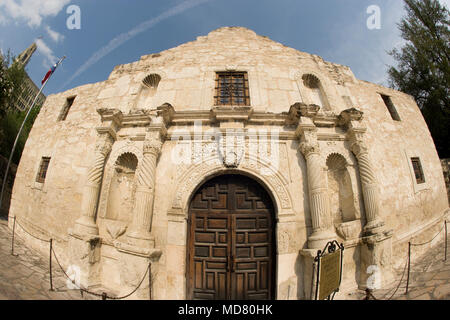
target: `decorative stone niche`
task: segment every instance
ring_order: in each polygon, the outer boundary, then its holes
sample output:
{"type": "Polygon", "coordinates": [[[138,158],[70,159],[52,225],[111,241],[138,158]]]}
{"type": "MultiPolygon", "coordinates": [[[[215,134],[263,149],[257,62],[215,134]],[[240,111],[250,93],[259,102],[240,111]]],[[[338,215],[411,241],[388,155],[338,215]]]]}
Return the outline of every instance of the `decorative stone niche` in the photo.
{"type": "Polygon", "coordinates": [[[332,153],[327,159],[326,164],[328,168],[327,176],[328,180],[328,190],[330,205],[330,209],[334,224],[337,230],[338,235],[346,240],[358,237],[361,226],[360,222],[357,218],[357,214],[355,196],[352,185],[351,177],[347,168],[348,166],[346,159],[340,154],[332,153]]]}
{"type": "Polygon", "coordinates": [[[157,91],[158,86],[161,79],[161,76],[153,73],[145,77],[142,82],[138,95],[136,103],[135,108],[144,108],[152,105],[153,98],[155,95],[157,91]]]}
{"type": "Polygon", "coordinates": [[[314,104],[319,106],[328,112],[330,109],[329,104],[322,85],[319,79],[315,75],[309,74],[304,74],[302,77],[303,84],[310,104],[314,104]]]}
{"type": "Polygon", "coordinates": [[[113,172],[110,185],[107,205],[106,218],[108,219],[125,222],[131,222],[131,214],[133,210],[133,206],[136,188],[135,181],[135,174],[138,162],[137,157],[131,153],[124,153],[118,157],[113,168],[113,172]]]}

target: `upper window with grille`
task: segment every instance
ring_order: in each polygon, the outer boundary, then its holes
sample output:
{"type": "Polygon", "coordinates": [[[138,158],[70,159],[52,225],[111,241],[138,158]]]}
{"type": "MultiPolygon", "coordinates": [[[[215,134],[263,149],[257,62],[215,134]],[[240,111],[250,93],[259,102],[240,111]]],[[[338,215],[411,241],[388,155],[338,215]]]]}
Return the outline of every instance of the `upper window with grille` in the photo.
{"type": "Polygon", "coordinates": [[[51,158],[49,157],[42,157],[38,173],[36,178],[36,182],[42,183],[46,182],[45,181],[46,176],[50,161],[51,158]]]}
{"type": "Polygon", "coordinates": [[[415,176],[417,184],[420,184],[425,183],[425,179],[421,163],[420,159],[417,157],[415,157],[411,158],[411,159],[415,176]]]}
{"type": "Polygon", "coordinates": [[[225,105],[246,106],[250,105],[249,89],[248,80],[248,76],[247,72],[217,72],[216,77],[216,86],[215,105],[225,105]]]}

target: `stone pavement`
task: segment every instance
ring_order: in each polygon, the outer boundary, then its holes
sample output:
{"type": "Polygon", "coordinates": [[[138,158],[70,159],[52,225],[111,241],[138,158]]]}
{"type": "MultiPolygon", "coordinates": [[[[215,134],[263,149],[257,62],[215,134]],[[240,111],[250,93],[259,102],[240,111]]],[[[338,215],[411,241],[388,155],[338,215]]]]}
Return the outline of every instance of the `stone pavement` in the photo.
{"type": "MultiPolygon", "coordinates": [[[[100,298],[86,294],[82,297],[79,290],[68,290],[66,283],[66,279],[55,262],[53,270],[53,283],[55,290],[50,292],[48,258],[43,258],[42,255],[31,249],[27,248],[19,237],[15,238],[14,252],[17,256],[11,256],[11,237],[12,233],[8,228],[5,218],[0,217],[0,300],[10,299],[19,300],[65,300],[98,299],[100,298]]],[[[376,290],[372,293],[376,299],[385,300],[392,296],[399,283],[400,285],[392,300],[450,300],[450,254],[444,263],[444,255],[443,242],[440,242],[419,259],[413,258],[411,265],[411,274],[408,294],[404,295],[406,286],[406,270],[404,276],[404,264],[397,272],[396,278],[391,287],[385,290],[376,290]],[[401,283],[399,282],[403,274],[403,279],[401,283]]],[[[352,294],[347,298],[361,300],[364,296],[363,291],[352,294]]]]}
{"type": "MultiPolygon", "coordinates": [[[[393,300],[450,300],[450,255],[448,251],[447,256],[447,260],[444,262],[444,241],[442,240],[421,257],[417,258],[412,255],[409,286],[407,295],[406,292],[407,269],[405,269],[406,260],[400,269],[396,270],[396,276],[395,280],[387,290],[375,290],[372,295],[379,300],[386,300],[390,298],[393,300]]],[[[361,299],[366,295],[362,292],[359,292],[353,296],[357,299],[361,299]]]]}
{"type": "Polygon", "coordinates": [[[8,228],[6,219],[0,216],[0,300],[69,300],[92,299],[99,299],[95,297],[84,294],[82,298],[79,290],[68,290],[66,283],[66,278],[54,261],[53,271],[53,286],[55,291],[50,291],[49,266],[48,258],[43,258],[42,255],[26,247],[23,242],[19,237],[15,236],[14,252],[17,256],[11,256],[11,239],[12,233],[8,228]]]}

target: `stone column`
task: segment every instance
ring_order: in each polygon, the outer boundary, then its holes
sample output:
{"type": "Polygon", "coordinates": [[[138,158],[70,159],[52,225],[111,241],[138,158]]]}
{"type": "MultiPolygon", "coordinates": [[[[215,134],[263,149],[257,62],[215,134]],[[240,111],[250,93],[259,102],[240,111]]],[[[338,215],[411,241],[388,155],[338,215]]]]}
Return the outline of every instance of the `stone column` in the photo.
{"type": "MultiPolygon", "coordinates": [[[[359,170],[362,188],[365,209],[366,217],[366,224],[364,228],[364,232],[372,234],[377,233],[376,230],[380,228],[384,225],[384,222],[380,220],[379,213],[379,205],[378,184],[375,177],[373,167],[372,167],[367,148],[364,142],[356,138],[351,140],[351,149],[358,160],[359,170]]],[[[355,137],[359,135],[353,132],[351,136],[355,137]]]]}
{"type": "Polygon", "coordinates": [[[378,186],[371,161],[369,157],[367,145],[364,140],[364,135],[367,130],[361,122],[363,117],[363,113],[353,107],[352,109],[344,110],[339,117],[341,125],[344,125],[348,131],[347,135],[349,140],[351,149],[358,161],[360,177],[362,188],[366,218],[366,224],[364,228],[365,236],[379,233],[384,225],[384,222],[380,219],[379,214],[380,204],[378,192],[378,186]]]}
{"type": "Polygon", "coordinates": [[[153,214],[153,206],[155,183],[155,174],[157,161],[161,152],[163,142],[162,141],[159,129],[150,128],[146,135],[146,139],[144,143],[143,154],[143,159],[139,166],[137,173],[137,183],[136,196],[133,219],[128,237],[134,239],[147,241],[150,240],[154,246],[154,241],[150,235],[150,231],[153,214]]]}
{"type": "Polygon", "coordinates": [[[75,222],[75,233],[79,234],[98,235],[98,228],[95,221],[95,217],[98,203],[98,200],[106,157],[108,156],[112,148],[115,139],[109,133],[105,132],[104,133],[100,133],[96,143],[94,159],[93,163],[90,168],[88,174],[87,182],[84,189],[82,203],[81,217],[75,222]]]}
{"type": "Polygon", "coordinates": [[[301,135],[299,149],[304,156],[306,160],[310,209],[313,233],[308,238],[308,248],[322,249],[328,241],[335,239],[336,237],[331,224],[328,196],[326,182],[324,174],[324,169],[321,164],[320,150],[317,138],[317,129],[311,119],[303,119],[298,127],[298,131],[301,135]]]}

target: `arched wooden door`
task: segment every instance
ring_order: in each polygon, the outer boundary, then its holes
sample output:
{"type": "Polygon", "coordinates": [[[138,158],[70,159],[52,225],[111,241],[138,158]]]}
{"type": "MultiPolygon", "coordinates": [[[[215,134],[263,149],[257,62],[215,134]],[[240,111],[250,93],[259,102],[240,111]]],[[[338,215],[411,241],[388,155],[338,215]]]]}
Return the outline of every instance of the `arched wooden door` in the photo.
{"type": "Polygon", "coordinates": [[[187,259],[187,289],[188,299],[221,299],[225,300],[246,299],[274,299],[275,285],[275,225],[273,204],[267,192],[255,181],[245,176],[237,175],[223,175],[212,179],[199,188],[193,197],[190,206],[189,213],[187,259]]]}

